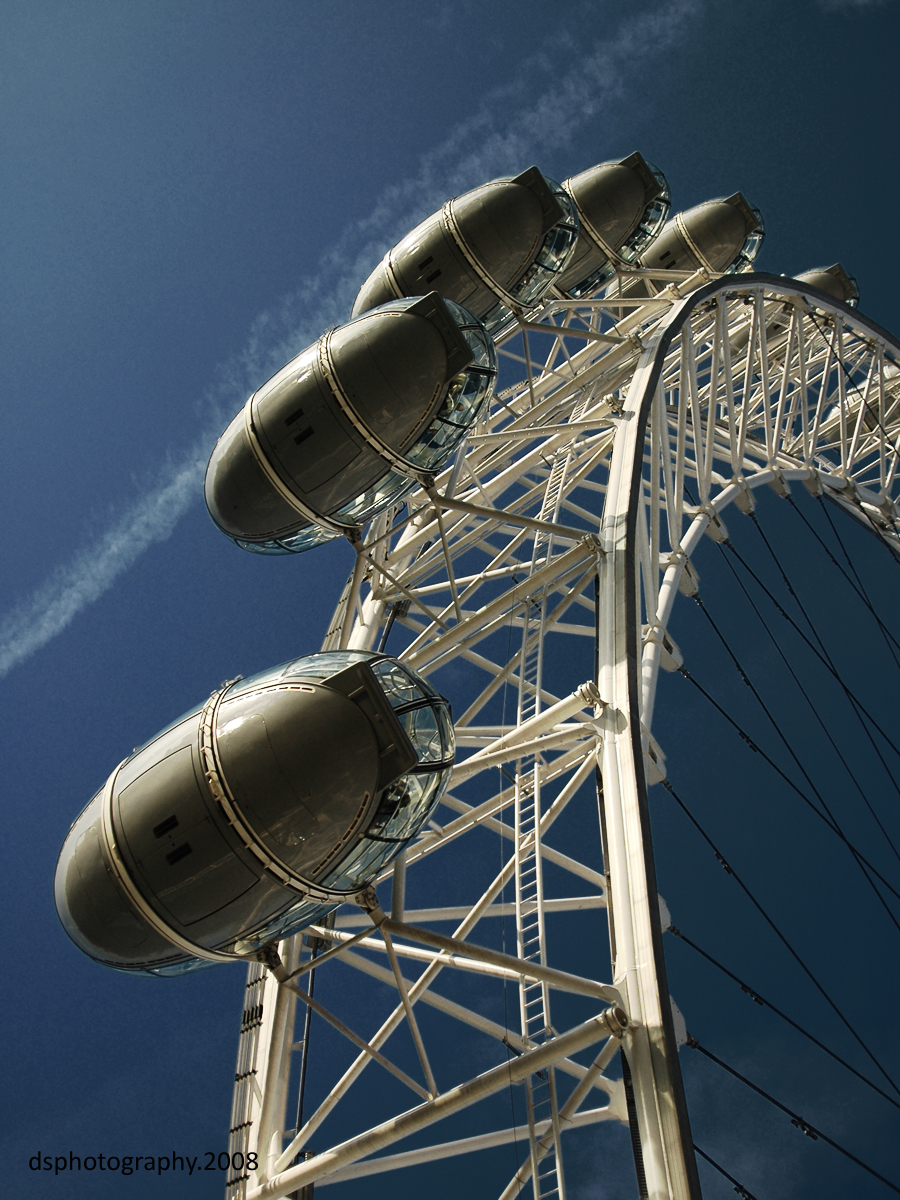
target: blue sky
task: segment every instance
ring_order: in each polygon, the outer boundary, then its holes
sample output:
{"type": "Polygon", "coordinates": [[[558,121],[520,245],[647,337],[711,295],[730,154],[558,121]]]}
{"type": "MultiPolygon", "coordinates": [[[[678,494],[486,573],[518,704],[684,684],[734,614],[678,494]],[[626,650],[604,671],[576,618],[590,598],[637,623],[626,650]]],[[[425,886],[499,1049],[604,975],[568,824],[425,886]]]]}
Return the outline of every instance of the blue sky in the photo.
{"type": "MultiPolygon", "coordinates": [[[[199,486],[213,440],[254,387],[329,325],[345,319],[357,287],[386,247],[451,194],[535,162],[556,179],[637,148],[667,173],[676,209],[740,189],[763,211],[768,230],[760,267],[784,274],[839,260],[859,279],[863,312],[899,331],[895,76],[900,15],[896,3],[633,3],[569,0],[552,8],[532,0],[306,3],[299,0],[22,3],[5,0],[0,61],[4,318],[2,324],[0,659],[5,813],[2,879],[9,1011],[2,1033],[11,1079],[2,1126],[3,1163],[20,1196],[219,1196],[220,1179],[65,1182],[29,1174],[28,1156],[94,1144],[222,1149],[225,1142],[243,971],[227,968],[168,983],[125,979],[82,959],[58,928],[50,891],[55,856],[72,818],[122,756],[221,682],[318,647],[348,565],[348,548],[333,543],[301,558],[267,561],[239,552],[211,526],[199,486]]],[[[720,1159],[732,1152],[758,1196],[812,1196],[833,1162],[789,1128],[783,1151],[760,1113],[691,1065],[699,1115],[725,1112],[720,1159]]],[[[828,916],[831,943],[813,905],[806,927],[847,1003],[882,1004],[879,959],[897,950],[849,884],[847,906],[828,916]]],[[[733,1018],[743,1038],[734,1053],[774,1089],[773,1060],[808,1078],[813,1097],[826,1079],[779,1030],[753,1026],[739,996],[733,1018]]],[[[672,743],[708,747],[689,781],[713,803],[724,760],[717,729],[681,716],[660,719],[672,743]]],[[[863,1098],[843,1113],[841,1083],[828,1078],[827,1115],[873,1159],[890,1124],[863,1098]]],[[[890,719],[891,681],[864,666],[877,651],[862,627],[833,625],[890,719]]],[[[884,558],[858,537],[860,562],[888,614],[896,609],[884,558]]],[[[777,865],[762,880],[796,879],[796,894],[777,895],[789,909],[809,898],[814,861],[777,865]]],[[[786,816],[768,822],[759,852],[808,836],[786,816]]],[[[724,819],[722,834],[754,848],[754,820],[724,819]]],[[[818,596],[831,596],[832,582],[810,559],[806,577],[818,596]]],[[[626,1178],[585,1194],[617,1200],[634,1192],[626,1178]]],[[[659,871],[676,891],[684,874],[676,854],[659,871]]],[[[888,1194],[863,1177],[847,1176],[859,1196],[888,1194]]],[[[686,892],[682,908],[701,921],[705,903],[686,892]]],[[[736,934],[710,928],[724,958],[736,934]]],[[[688,991],[687,967],[673,957],[673,979],[688,991]]],[[[809,997],[789,983],[785,992],[805,1012],[809,997]]],[[[683,639],[704,643],[686,614],[683,639]]],[[[709,651],[709,672],[725,670],[709,651]]]]}

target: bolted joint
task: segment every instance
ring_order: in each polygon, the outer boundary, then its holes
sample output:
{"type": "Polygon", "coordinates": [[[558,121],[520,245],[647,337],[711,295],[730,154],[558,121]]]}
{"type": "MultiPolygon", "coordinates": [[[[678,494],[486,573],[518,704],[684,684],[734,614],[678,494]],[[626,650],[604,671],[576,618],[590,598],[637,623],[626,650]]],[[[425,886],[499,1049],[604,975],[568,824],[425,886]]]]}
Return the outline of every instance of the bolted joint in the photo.
{"type": "Polygon", "coordinates": [[[614,1005],[603,1014],[606,1023],[613,1037],[620,1039],[632,1028],[632,1024],[626,1011],[620,1005],[614,1005]]]}
{"type": "Polygon", "coordinates": [[[735,476],[730,482],[739,489],[734,501],[736,508],[746,515],[750,515],[755,511],[756,501],[752,490],[747,483],[743,476],[735,476]]]}
{"type": "Polygon", "coordinates": [[[371,918],[376,925],[379,925],[387,918],[381,907],[374,887],[368,886],[353,897],[355,901],[371,918]]]}
{"type": "Polygon", "coordinates": [[[275,942],[269,942],[260,947],[251,957],[266,966],[278,982],[285,982],[287,978],[287,972],[279,953],[275,942]]]}
{"type": "Polygon", "coordinates": [[[586,706],[591,705],[596,709],[602,709],[605,705],[597,686],[593,681],[587,681],[575,689],[575,694],[583,701],[586,706]]]}

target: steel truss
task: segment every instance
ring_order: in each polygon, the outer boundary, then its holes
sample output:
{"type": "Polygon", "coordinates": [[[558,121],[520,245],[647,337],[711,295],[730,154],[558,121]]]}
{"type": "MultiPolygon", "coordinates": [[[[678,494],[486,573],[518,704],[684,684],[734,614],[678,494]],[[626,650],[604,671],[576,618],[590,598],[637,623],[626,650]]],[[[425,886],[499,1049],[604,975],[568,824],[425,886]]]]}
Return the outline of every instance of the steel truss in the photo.
{"type": "MultiPolygon", "coordinates": [[[[665,973],[646,798],[646,787],[665,778],[664,757],[651,732],[658,670],[679,666],[681,655],[666,631],[676,595],[698,587],[691,558],[704,534],[724,539],[723,510],[731,503],[752,512],[755,488],[767,484],[783,494],[794,480],[840,504],[899,553],[900,345],[876,325],[812,288],[769,275],[657,275],[639,271],[645,298],[628,300],[628,275],[616,295],[577,302],[555,298],[498,347],[504,369],[517,371],[448,468],[407,504],[379,517],[355,544],[355,563],[323,648],[378,648],[390,632],[393,652],[440,684],[459,710],[453,681],[467,680],[456,730],[460,754],[439,813],[393,869],[391,916],[384,914],[373,892],[339,911],[333,927],[315,926],[317,976],[340,972],[345,999],[392,990],[394,999],[373,1032],[312,999],[317,1022],[328,1022],[356,1053],[293,1129],[300,1021],[307,1011],[310,952],[296,936],[280,948],[291,982],[281,985],[264,967],[250,967],[232,1114],[231,1152],[257,1152],[259,1168],[232,1172],[226,1194],[245,1200],[304,1194],[300,1190],[397,1170],[401,1195],[404,1168],[516,1142],[529,1149],[500,1196],[565,1197],[565,1149],[575,1130],[609,1120],[631,1125],[641,1196],[678,1199],[700,1196],[665,973]],[[507,1128],[489,1111],[490,1131],[453,1137],[453,1116],[518,1082],[523,1082],[526,1120],[507,1128]],[[405,909],[405,883],[439,869],[439,879],[460,877],[458,891],[432,888],[433,907],[405,909]],[[569,921],[607,917],[612,963],[606,983],[595,979],[604,936],[565,936],[569,921]],[[584,648],[586,669],[567,696],[551,690],[550,649],[558,661],[584,648]],[[363,1108],[351,1099],[374,1072],[412,1092],[406,1105],[369,1088],[363,1108]],[[553,833],[574,817],[600,834],[560,848],[553,833]],[[465,1051],[473,1030],[495,1046],[486,1070],[465,1051]],[[499,1022],[499,997],[508,986],[519,991],[518,1020],[499,1022]],[[394,1150],[403,1138],[438,1124],[432,1144],[394,1150]],[[499,949],[497,930],[506,917],[515,927],[515,951],[499,949]],[[623,1076],[606,1074],[620,1049],[623,1076]]],[[[475,1173],[466,1192],[480,1195],[475,1173]]]]}

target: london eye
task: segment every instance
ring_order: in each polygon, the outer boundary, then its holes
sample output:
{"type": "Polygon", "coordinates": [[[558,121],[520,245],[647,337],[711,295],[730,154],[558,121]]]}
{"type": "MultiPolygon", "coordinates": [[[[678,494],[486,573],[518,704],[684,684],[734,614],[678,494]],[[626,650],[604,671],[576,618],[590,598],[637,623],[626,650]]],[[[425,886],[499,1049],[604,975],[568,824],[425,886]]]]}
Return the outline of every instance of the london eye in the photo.
{"type": "MultiPolygon", "coordinates": [[[[789,771],[736,710],[703,687],[672,630],[692,598],[755,697],[758,678],[704,598],[705,563],[717,553],[804,638],[881,755],[891,755],[886,723],[843,678],[828,650],[728,533],[738,520],[768,535],[756,512],[774,497],[822,543],[803,496],[839,531],[855,521],[883,545],[885,563],[900,556],[900,342],[858,311],[854,279],[837,263],[791,278],[755,271],[762,216],[740,192],[671,216],[666,178],[638,153],[555,183],[534,167],[455,198],[400,242],[363,285],[348,324],[328,332],[257,390],[223,435],[211,458],[206,495],[213,521],[242,548],[261,555],[313,553],[322,541],[348,539],[349,575],[320,650],[224,687],[119,765],[73,827],[57,872],[57,903],[68,932],[89,955],[119,969],[176,975],[209,961],[249,959],[231,1114],[227,1196],[240,1200],[303,1196],[328,1185],[347,1195],[388,1173],[393,1194],[414,1195],[448,1170],[465,1169],[467,1195],[562,1197],[583,1172],[584,1147],[614,1126],[628,1133],[640,1196],[699,1197],[698,1155],[747,1196],[751,1193],[695,1139],[679,1060],[702,1045],[670,996],[664,941],[684,936],[659,893],[649,798],[664,795],[684,811],[730,876],[736,870],[691,809],[689,784],[671,774],[658,716],[675,695],[660,672],[694,685],[747,751],[771,764],[774,783],[809,807],[896,925],[896,892],[799,761],[789,771]]],[[[846,1035],[863,1054],[865,1080],[896,1104],[897,1088],[853,1020],[846,1035]]],[[[791,566],[768,540],[775,571],[800,606],[791,566]]],[[[825,983],[813,981],[836,1013],[845,1006],[825,983]]],[[[791,1112],[810,1138],[830,1135],[791,1112]]]]}

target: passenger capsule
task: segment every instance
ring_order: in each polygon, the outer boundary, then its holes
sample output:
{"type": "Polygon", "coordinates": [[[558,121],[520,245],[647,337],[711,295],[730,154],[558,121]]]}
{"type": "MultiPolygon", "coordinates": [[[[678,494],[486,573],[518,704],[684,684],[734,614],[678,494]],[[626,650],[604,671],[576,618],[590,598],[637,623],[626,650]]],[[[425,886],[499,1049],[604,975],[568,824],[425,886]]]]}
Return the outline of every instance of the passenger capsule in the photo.
{"type": "Polygon", "coordinates": [[[708,201],[676,215],[668,222],[656,240],[641,259],[641,265],[648,269],[695,271],[700,267],[715,273],[747,270],[752,265],[764,238],[764,224],[759,210],[749,204],[740,192],[727,198],[708,201]]]}
{"type": "Polygon", "coordinates": [[[621,160],[602,163],[564,181],[562,185],[575,202],[579,219],[580,232],[572,258],[555,285],[561,291],[575,298],[593,293],[614,275],[616,263],[632,263],[643,254],[660,231],[669,213],[670,205],[669,189],[663,174],[636,152],[621,160]]]}
{"type": "Polygon", "coordinates": [[[310,924],[371,883],[429,818],[449,779],[455,743],[447,703],[421,677],[393,658],[368,652],[338,651],[309,655],[250,679],[228,684],[132,754],[114,772],[71,827],[59,857],[55,885],[57,911],[68,935],[90,958],[123,971],[162,975],[182,974],[213,962],[251,956],[263,946],[310,924]]]}
{"type": "Polygon", "coordinates": [[[364,283],[353,306],[354,317],[394,298],[420,294],[433,288],[475,314],[495,338],[513,323],[515,312],[533,308],[566,267],[578,236],[578,219],[573,200],[560,185],[544,177],[536,166],[515,177],[497,179],[452,200],[405,236],[388,254],[364,283]]]}
{"type": "MultiPolygon", "coordinates": [[[[839,263],[826,268],[815,268],[794,276],[795,281],[812,285],[833,298],[855,307],[860,296],[855,278],[847,273],[839,263]]],[[[788,330],[796,310],[792,303],[784,303],[769,319],[766,326],[767,348],[770,354],[779,352],[786,342],[788,330]]],[[[753,321],[749,316],[743,326],[731,337],[731,350],[732,356],[742,353],[749,343],[753,321]]],[[[865,421],[871,419],[867,414],[865,421]]],[[[823,428],[827,427],[827,419],[823,428]]]]}
{"type": "Polygon", "coordinates": [[[496,370],[495,346],[479,321],[460,306],[432,292],[426,296],[392,301],[326,334],[277,373],[253,395],[216,444],[207,469],[205,486],[206,504],[215,524],[243,549],[270,554],[298,552],[342,534],[354,536],[356,529],[413,489],[417,477],[438,471],[469,429],[492,393],[496,370]]]}
{"type": "Polygon", "coordinates": [[[811,269],[796,276],[797,281],[812,285],[835,299],[854,307],[858,304],[859,292],[857,280],[846,271],[839,262],[828,267],[811,269]]]}

